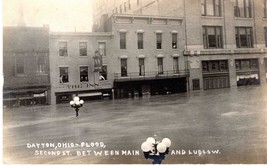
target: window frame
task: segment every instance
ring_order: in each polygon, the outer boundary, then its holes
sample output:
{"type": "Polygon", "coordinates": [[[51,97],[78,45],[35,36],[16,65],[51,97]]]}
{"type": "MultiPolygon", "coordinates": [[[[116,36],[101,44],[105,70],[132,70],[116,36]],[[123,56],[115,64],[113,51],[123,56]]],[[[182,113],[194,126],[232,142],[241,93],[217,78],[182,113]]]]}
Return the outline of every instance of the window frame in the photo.
{"type": "Polygon", "coordinates": [[[60,57],[63,57],[68,56],[68,41],[59,41],[58,44],[58,53],[60,57]],[[61,47],[60,43],[66,43],[66,47],[61,47]],[[62,51],[64,51],[63,54],[64,55],[61,55],[62,51]]]}
{"type": "MultiPolygon", "coordinates": [[[[79,68],[79,82],[82,83],[88,83],[89,81],[89,66],[87,65],[80,65],[79,68]],[[87,81],[86,79],[83,81],[81,81],[82,76],[81,78],[82,74],[81,76],[81,68],[87,68],[87,81]]],[[[84,74],[83,76],[85,76],[84,74]]]]}
{"type": "Polygon", "coordinates": [[[106,50],[107,42],[105,41],[98,41],[98,51],[102,57],[103,56],[106,56],[106,50]],[[100,45],[103,44],[104,46],[103,55],[102,55],[100,49],[101,51],[100,45]]]}
{"type": "Polygon", "coordinates": [[[125,58],[121,58],[120,61],[121,73],[121,77],[128,77],[128,72],[127,67],[128,69],[128,64],[127,60],[129,59],[125,58]],[[123,65],[123,60],[125,63],[125,65],[123,65]],[[126,68],[123,68],[124,67],[126,68]]]}
{"type": "Polygon", "coordinates": [[[222,26],[202,26],[203,40],[203,48],[206,49],[222,49],[224,47],[223,38],[223,30],[222,26]],[[210,43],[209,36],[212,36],[208,34],[208,30],[212,28],[213,28],[212,30],[214,30],[215,42],[215,47],[213,47],[209,46],[213,43],[210,43]]]}
{"type": "Polygon", "coordinates": [[[252,5],[251,0],[236,0],[234,2],[234,15],[235,17],[244,18],[252,18],[252,5]],[[243,3],[241,7],[240,5],[241,1],[243,1],[241,2],[243,3]],[[244,13],[244,16],[242,16],[242,13],[244,13]]]}
{"type": "Polygon", "coordinates": [[[235,30],[236,46],[238,48],[252,48],[254,47],[254,43],[253,28],[251,27],[241,27],[237,26],[236,28],[235,26],[235,30]],[[243,41],[240,40],[242,40],[241,37],[243,36],[240,36],[240,30],[241,30],[244,29],[246,33],[245,35],[246,37],[246,46],[242,46],[243,41]],[[248,33],[249,31],[249,35],[248,33]]]}
{"type": "Polygon", "coordinates": [[[137,49],[144,49],[144,33],[142,32],[137,32],[137,49]],[[142,36],[139,36],[140,35],[142,36]],[[140,37],[142,38],[139,38],[140,37]]]}
{"type": "Polygon", "coordinates": [[[221,17],[222,15],[222,1],[220,0],[201,0],[201,15],[204,16],[208,16],[221,17]],[[208,14],[208,5],[207,1],[212,2],[212,14],[208,14]],[[219,2],[219,6],[217,3],[215,2],[219,2]]]}
{"type": "Polygon", "coordinates": [[[59,68],[59,84],[69,84],[70,83],[69,74],[69,66],[59,66],[58,70],[59,68]],[[67,68],[67,77],[68,81],[66,82],[63,81],[63,76],[62,79],[62,83],[61,80],[61,75],[60,70],[61,72],[60,68],[67,68]]]}
{"type": "Polygon", "coordinates": [[[172,36],[172,49],[178,49],[178,33],[171,33],[171,36],[172,36]],[[175,38],[174,38],[174,35],[175,35],[175,38]],[[174,47],[174,46],[176,46],[174,47]],[[175,39],[175,40],[174,40],[175,39]]]}
{"type": "Polygon", "coordinates": [[[163,36],[161,32],[156,32],[156,49],[162,50],[160,49],[164,48],[162,46],[163,40],[163,36]]]}
{"type": "Polygon", "coordinates": [[[79,41],[79,55],[80,57],[84,57],[88,56],[88,48],[87,50],[88,46],[88,42],[86,41],[79,41]],[[81,47],[81,43],[85,43],[85,48],[81,47]],[[87,53],[85,55],[81,53],[83,52],[81,50],[85,49],[85,53],[87,53]]]}
{"type": "Polygon", "coordinates": [[[46,63],[47,59],[46,61],[46,55],[38,55],[37,53],[36,58],[36,71],[37,69],[36,73],[40,75],[45,74],[47,74],[47,66],[46,68],[47,61],[46,63]],[[38,69],[41,69],[39,67],[40,65],[39,66],[40,62],[39,64],[39,58],[43,57],[41,58],[43,58],[44,62],[40,64],[44,64],[43,65],[43,72],[40,72],[42,71],[38,69]]]}
{"type": "Polygon", "coordinates": [[[123,50],[127,49],[126,41],[127,35],[126,37],[126,32],[119,32],[120,42],[120,49],[124,49],[123,50]]]}
{"type": "MultiPolygon", "coordinates": [[[[25,53],[17,53],[15,56],[15,75],[18,76],[26,76],[26,75],[25,68],[26,70],[25,65],[26,57],[25,53]],[[18,58],[23,58],[23,64],[22,66],[19,67],[22,67],[23,68],[23,72],[21,73],[18,72],[18,68],[19,66],[18,66],[18,60],[19,62],[18,58]],[[19,54],[21,55],[18,55],[19,54]]],[[[22,63],[19,63],[20,64],[22,64],[22,63]]]]}

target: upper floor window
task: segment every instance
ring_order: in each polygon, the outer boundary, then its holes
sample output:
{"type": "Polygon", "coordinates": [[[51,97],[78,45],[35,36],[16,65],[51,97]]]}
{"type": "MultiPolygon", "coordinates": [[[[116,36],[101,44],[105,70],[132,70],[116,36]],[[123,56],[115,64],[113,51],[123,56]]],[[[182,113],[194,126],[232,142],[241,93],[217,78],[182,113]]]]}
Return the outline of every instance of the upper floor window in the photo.
{"type": "Polygon", "coordinates": [[[131,9],[131,4],[130,0],[128,0],[128,7],[130,11],[131,9]]]}
{"type": "Polygon", "coordinates": [[[42,74],[44,74],[46,71],[46,65],[45,56],[39,55],[41,56],[37,56],[37,73],[42,74]]]}
{"type": "Polygon", "coordinates": [[[216,27],[218,26],[213,27],[207,26],[203,26],[203,40],[204,48],[208,49],[209,48],[223,48],[222,35],[222,27],[216,27]]]}
{"type": "Polygon", "coordinates": [[[88,82],[89,81],[88,76],[88,66],[83,66],[81,67],[80,68],[80,82],[88,82]]]}
{"type": "Polygon", "coordinates": [[[137,41],[138,49],[144,49],[143,44],[143,33],[137,33],[137,41]]]}
{"type": "Polygon", "coordinates": [[[252,17],[252,13],[251,0],[235,0],[234,5],[234,13],[235,17],[239,17],[250,18],[252,17]]]}
{"type": "Polygon", "coordinates": [[[158,49],[162,49],[162,33],[156,33],[156,48],[158,49]]]}
{"type": "Polygon", "coordinates": [[[122,5],[120,5],[120,13],[122,13],[122,5]]]}
{"type": "Polygon", "coordinates": [[[267,0],[264,0],[264,18],[267,18],[267,0]]]}
{"type": "Polygon", "coordinates": [[[265,43],[265,47],[267,47],[267,27],[264,27],[264,31],[265,43]]]}
{"type": "Polygon", "coordinates": [[[127,5],[125,1],[124,3],[124,12],[128,11],[127,10],[127,5]]]}
{"type": "Polygon", "coordinates": [[[100,80],[107,80],[107,65],[102,65],[102,69],[100,73],[100,80]]]}
{"type": "Polygon", "coordinates": [[[60,76],[59,79],[60,83],[68,83],[69,81],[69,76],[67,75],[69,75],[68,71],[68,67],[59,67],[60,76]]]}
{"type": "Polygon", "coordinates": [[[177,49],[177,45],[178,35],[177,33],[172,33],[172,49],[177,49]]]}
{"type": "Polygon", "coordinates": [[[101,56],[106,56],[106,43],[104,42],[99,42],[98,45],[98,52],[99,52],[101,56]]]}
{"type": "Polygon", "coordinates": [[[126,49],[126,32],[120,32],[120,49],[126,49]]]}
{"type": "Polygon", "coordinates": [[[221,16],[221,0],[201,0],[202,10],[202,15],[205,16],[221,16]]]}
{"type": "Polygon", "coordinates": [[[137,6],[139,6],[140,2],[140,0],[137,0],[137,6]]]}
{"type": "Polygon", "coordinates": [[[249,48],[253,47],[253,39],[252,34],[253,36],[252,28],[250,27],[236,27],[235,30],[236,40],[236,44],[237,48],[249,48]]]}
{"type": "Polygon", "coordinates": [[[79,45],[79,52],[80,56],[87,56],[87,42],[80,42],[79,45]]]}
{"type": "Polygon", "coordinates": [[[68,56],[67,43],[68,42],[59,42],[59,56],[68,56]]]}
{"type": "Polygon", "coordinates": [[[25,58],[24,54],[18,54],[17,56],[16,54],[15,63],[16,64],[15,67],[16,75],[25,75],[25,58]]]}
{"type": "Polygon", "coordinates": [[[127,59],[121,59],[121,76],[123,77],[127,77],[127,59]]]}
{"type": "Polygon", "coordinates": [[[158,59],[157,57],[158,67],[158,74],[163,74],[163,59],[164,58],[160,57],[158,59]]]}

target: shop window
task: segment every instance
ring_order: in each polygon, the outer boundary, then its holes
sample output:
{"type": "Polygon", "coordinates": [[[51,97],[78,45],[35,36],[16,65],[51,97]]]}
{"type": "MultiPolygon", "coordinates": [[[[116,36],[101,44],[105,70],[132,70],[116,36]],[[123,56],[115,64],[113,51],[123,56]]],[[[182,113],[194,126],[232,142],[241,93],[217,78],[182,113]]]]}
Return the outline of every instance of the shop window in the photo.
{"type": "Polygon", "coordinates": [[[87,42],[79,42],[79,48],[80,56],[87,56],[87,42]]]}
{"type": "Polygon", "coordinates": [[[88,75],[88,66],[84,66],[80,67],[80,82],[89,82],[88,75]]]}
{"type": "Polygon", "coordinates": [[[68,67],[59,67],[60,75],[60,79],[59,77],[60,83],[68,83],[69,82],[69,78],[68,73],[69,75],[68,71],[68,67]]]}

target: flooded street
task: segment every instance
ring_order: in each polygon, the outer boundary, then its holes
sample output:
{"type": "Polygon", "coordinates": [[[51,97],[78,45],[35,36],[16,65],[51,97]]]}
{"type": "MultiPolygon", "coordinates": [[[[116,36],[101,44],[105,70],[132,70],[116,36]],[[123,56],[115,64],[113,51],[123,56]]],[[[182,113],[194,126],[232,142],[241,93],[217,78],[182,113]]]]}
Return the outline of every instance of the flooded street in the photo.
{"type": "Polygon", "coordinates": [[[17,164],[22,163],[35,164],[39,163],[54,164],[68,163],[99,164],[150,164],[152,161],[143,157],[141,145],[147,138],[156,135],[159,140],[166,137],[170,138],[172,142],[170,152],[162,163],[166,164],[199,163],[223,163],[227,164],[250,163],[267,163],[267,86],[254,86],[237,88],[213,90],[157,96],[116,100],[87,101],[80,110],[79,117],[75,118],[75,111],[67,103],[54,106],[24,107],[8,109],[4,109],[3,140],[4,163],[17,164]],[[38,148],[36,143],[47,143],[51,145],[38,148]],[[88,143],[91,147],[81,147],[82,143],[88,143]],[[61,155],[48,155],[48,151],[57,153],[61,155]],[[104,151],[101,155],[95,155],[96,152],[104,151]],[[214,154],[207,154],[207,151],[214,151],[214,154]],[[98,146],[100,142],[104,144],[98,146]]]}

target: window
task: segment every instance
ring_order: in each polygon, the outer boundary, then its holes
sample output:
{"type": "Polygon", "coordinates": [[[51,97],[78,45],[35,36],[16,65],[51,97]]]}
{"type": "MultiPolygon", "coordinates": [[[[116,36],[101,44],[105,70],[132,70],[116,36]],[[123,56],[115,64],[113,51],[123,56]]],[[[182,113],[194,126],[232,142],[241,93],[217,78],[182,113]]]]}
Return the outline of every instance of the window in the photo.
{"type": "Polygon", "coordinates": [[[163,58],[157,58],[158,64],[158,74],[163,74],[163,58]]]}
{"type": "Polygon", "coordinates": [[[236,44],[237,48],[247,48],[245,47],[249,48],[253,47],[252,29],[251,27],[250,27],[237,27],[235,28],[236,40],[236,44]]]}
{"type": "Polygon", "coordinates": [[[67,43],[68,42],[59,42],[59,56],[68,56],[67,43]]]}
{"type": "Polygon", "coordinates": [[[122,5],[120,5],[120,13],[122,13],[122,5]]]}
{"type": "Polygon", "coordinates": [[[265,47],[267,47],[267,27],[264,28],[265,41],[265,47]]]}
{"type": "Polygon", "coordinates": [[[131,4],[130,0],[128,0],[128,7],[130,11],[131,9],[131,4]]]}
{"type": "Polygon", "coordinates": [[[106,43],[104,42],[99,42],[98,45],[98,52],[99,52],[101,56],[106,56],[106,43]]]}
{"type": "Polygon", "coordinates": [[[234,13],[235,17],[238,17],[251,18],[252,16],[251,8],[252,10],[251,5],[251,0],[235,0],[234,7],[234,13]]]}
{"type": "Polygon", "coordinates": [[[87,42],[80,42],[79,45],[79,52],[80,56],[87,56],[87,42]]]}
{"type": "Polygon", "coordinates": [[[177,57],[173,57],[173,69],[174,73],[179,73],[179,58],[177,57]]]}
{"type": "Polygon", "coordinates": [[[221,1],[219,0],[201,0],[201,4],[202,16],[221,16],[221,1]]]}
{"type": "Polygon", "coordinates": [[[25,58],[24,54],[18,54],[17,56],[16,54],[16,60],[15,58],[16,67],[15,65],[16,69],[16,75],[25,75],[25,58]]]}
{"type": "Polygon", "coordinates": [[[208,49],[211,48],[223,48],[222,39],[222,27],[215,27],[203,26],[203,38],[204,48],[208,49]]]}
{"type": "Polygon", "coordinates": [[[235,60],[236,68],[236,70],[254,70],[259,68],[258,63],[258,59],[244,59],[240,60],[235,60]]]}
{"type": "Polygon", "coordinates": [[[162,49],[162,33],[156,33],[156,48],[158,49],[162,49]]]}
{"type": "Polygon", "coordinates": [[[128,11],[127,10],[127,5],[125,1],[124,3],[124,12],[128,11]]]}
{"type": "Polygon", "coordinates": [[[123,77],[127,77],[127,59],[121,59],[121,76],[123,77]]]}
{"type": "Polygon", "coordinates": [[[203,61],[202,64],[202,71],[205,72],[209,72],[209,68],[208,64],[210,64],[206,61],[203,61]]]}
{"type": "Polygon", "coordinates": [[[143,33],[137,33],[137,38],[138,44],[137,42],[138,48],[139,49],[144,49],[143,44],[143,33]]]}
{"type": "Polygon", "coordinates": [[[145,67],[144,58],[139,58],[139,76],[144,76],[145,74],[145,67]]]}
{"type": "Polygon", "coordinates": [[[59,81],[60,79],[60,83],[68,83],[69,82],[68,71],[68,67],[59,67],[60,74],[59,81]]]}
{"type": "Polygon", "coordinates": [[[102,69],[100,73],[101,75],[100,76],[100,80],[107,80],[107,65],[104,65],[103,64],[102,69]]]}
{"type": "Polygon", "coordinates": [[[47,71],[46,70],[45,63],[46,65],[45,60],[45,56],[37,56],[37,73],[42,74],[43,74],[47,71]]]}
{"type": "Polygon", "coordinates": [[[177,49],[177,35],[178,37],[177,33],[172,33],[172,49],[177,49]]]}
{"type": "Polygon", "coordinates": [[[81,67],[80,68],[80,82],[88,82],[89,81],[88,76],[88,66],[83,66],[81,67]]]}
{"type": "Polygon", "coordinates": [[[137,0],[137,6],[139,6],[140,2],[141,1],[137,0]]]}
{"type": "Polygon", "coordinates": [[[118,8],[116,7],[115,9],[115,13],[118,13],[118,8]]]}
{"type": "Polygon", "coordinates": [[[126,49],[126,33],[124,32],[120,32],[120,49],[126,49]]]}

